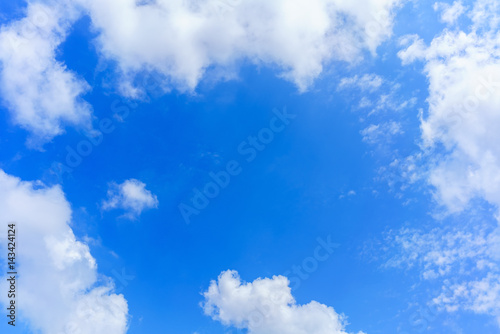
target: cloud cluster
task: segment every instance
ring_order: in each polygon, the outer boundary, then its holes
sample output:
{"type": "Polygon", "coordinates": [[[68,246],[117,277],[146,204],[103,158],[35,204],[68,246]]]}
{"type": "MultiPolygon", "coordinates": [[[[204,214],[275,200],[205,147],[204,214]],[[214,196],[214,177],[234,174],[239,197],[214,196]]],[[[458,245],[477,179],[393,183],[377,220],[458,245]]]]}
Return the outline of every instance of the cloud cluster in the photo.
{"type": "Polygon", "coordinates": [[[29,131],[32,135],[29,144],[36,146],[48,141],[63,132],[66,125],[82,126],[89,128],[91,124],[91,106],[81,99],[90,88],[86,82],[78,78],[76,74],[68,70],[62,62],[56,60],[56,50],[65,39],[72,24],[78,16],[78,12],[72,7],[63,3],[56,6],[34,2],[28,5],[26,17],[0,28],[0,90],[3,100],[10,111],[14,123],[29,131]]]}
{"type": "Polygon", "coordinates": [[[103,202],[102,207],[104,210],[117,209],[122,209],[126,211],[124,217],[131,219],[135,219],[146,209],[157,208],[158,204],[158,200],[156,196],[146,189],[146,184],[136,179],[129,179],[120,184],[115,183],[111,183],[107,194],[109,198],[103,202]]]}
{"type": "Polygon", "coordinates": [[[334,309],[314,301],[304,305],[297,305],[291,293],[288,278],[281,276],[275,276],[271,279],[267,278],[259,279],[249,283],[242,282],[237,272],[233,271],[225,271],[220,274],[217,281],[212,281],[208,291],[204,292],[205,301],[203,307],[206,314],[226,325],[233,326],[240,329],[247,329],[250,334],[269,334],[273,333],[290,334],[346,334],[344,327],[345,320],[343,316],[336,313],[334,309]]]}
{"type": "Polygon", "coordinates": [[[133,83],[134,75],[143,70],[155,72],[163,77],[165,89],[174,88],[190,91],[194,89],[209,69],[226,71],[241,61],[247,61],[253,64],[275,66],[283,77],[295,83],[301,90],[305,90],[322,71],[324,66],[333,60],[351,61],[359,58],[364,49],[374,53],[378,45],[392,33],[392,10],[398,0],[358,0],[347,2],[339,0],[278,0],[274,1],[254,0],[211,0],[201,1],[163,0],[139,3],[133,0],[120,1],[110,0],[79,0],[88,11],[94,27],[99,33],[97,39],[100,53],[104,58],[116,61],[127,80],[123,91],[133,96],[138,92],[133,83]]]}
{"type": "MultiPolygon", "coordinates": [[[[79,334],[89,333],[104,334],[114,334],[125,333],[127,328],[128,306],[124,297],[113,293],[113,283],[106,277],[98,277],[96,261],[90,253],[87,245],[76,239],[69,225],[71,221],[71,211],[70,206],[59,186],[47,187],[40,182],[25,182],[0,170],[0,221],[16,223],[16,234],[18,249],[17,255],[18,271],[22,278],[18,280],[17,290],[20,302],[18,306],[22,316],[27,319],[33,332],[79,334]]],[[[4,291],[8,291],[5,277],[1,279],[0,288],[4,291]]],[[[3,294],[0,300],[5,306],[7,296],[3,294]]],[[[0,238],[0,245],[5,246],[5,238],[0,238]]]]}
{"type": "Polygon", "coordinates": [[[37,139],[33,145],[43,143],[62,133],[66,125],[91,127],[91,107],[82,98],[90,88],[86,82],[67,69],[64,64],[56,59],[56,50],[64,41],[73,23],[84,15],[88,15],[97,38],[94,42],[103,61],[116,64],[118,89],[125,96],[140,98],[144,93],[140,77],[144,74],[153,75],[157,86],[165,92],[175,89],[192,93],[203,78],[227,79],[234,77],[242,64],[271,67],[282,77],[296,84],[300,91],[305,91],[322,72],[325,66],[334,61],[354,62],[360,59],[365,51],[375,54],[377,47],[392,34],[394,10],[401,0],[277,0],[273,1],[255,0],[160,0],[154,1],[118,0],[80,0],[56,1],[48,0],[28,3],[26,18],[10,23],[0,29],[0,90],[15,123],[30,131],[37,139]]]}
{"type": "Polygon", "coordinates": [[[416,266],[422,273],[422,279],[430,282],[437,281],[442,285],[441,292],[434,296],[433,302],[450,312],[461,310],[471,311],[480,314],[486,314],[495,317],[500,327],[500,228],[480,221],[474,221],[466,226],[444,228],[438,227],[428,231],[406,228],[389,233],[386,240],[391,249],[395,250],[396,255],[388,259],[385,264],[386,267],[411,267],[416,266]]]}
{"type": "Polygon", "coordinates": [[[422,151],[402,161],[394,160],[410,183],[424,177],[433,188],[435,199],[446,209],[446,213],[456,213],[449,218],[454,223],[425,230],[407,228],[390,232],[385,243],[391,247],[383,250],[388,254],[395,254],[384,263],[388,267],[414,267],[421,272],[421,280],[437,283],[441,289],[433,298],[433,302],[450,312],[467,311],[493,316],[500,323],[500,227],[497,217],[492,217],[491,212],[500,208],[500,150],[497,144],[500,140],[498,129],[500,121],[500,3],[491,0],[477,0],[467,14],[465,7],[458,1],[451,5],[440,3],[435,5],[435,10],[442,10],[441,20],[449,25],[456,24],[459,17],[466,14],[471,22],[466,31],[456,28],[446,28],[427,45],[418,35],[405,36],[401,41],[405,48],[398,53],[404,65],[417,61],[424,62],[424,71],[429,83],[428,110],[421,114],[422,151]],[[492,204],[494,209],[490,211],[482,211],[486,206],[484,200],[492,204]]]}
{"type": "Polygon", "coordinates": [[[453,213],[465,209],[472,198],[480,197],[496,205],[500,205],[500,148],[497,144],[500,140],[500,112],[500,54],[499,39],[500,5],[497,1],[487,0],[478,0],[468,15],[473,22],[469,32],[446,29],[427,46],[417,35],[405,38],[403,42],[409,45],[398,54],[405,64],[417,60],[422,60],[425,64],[425,72],[429,81],[428,113],[423,116],[421,124],[423,144],[426,150],[436,149],[435,152],[446,151],[440,160],[430,168],[429,181],[435,188],[435,197],[453,213]]]}

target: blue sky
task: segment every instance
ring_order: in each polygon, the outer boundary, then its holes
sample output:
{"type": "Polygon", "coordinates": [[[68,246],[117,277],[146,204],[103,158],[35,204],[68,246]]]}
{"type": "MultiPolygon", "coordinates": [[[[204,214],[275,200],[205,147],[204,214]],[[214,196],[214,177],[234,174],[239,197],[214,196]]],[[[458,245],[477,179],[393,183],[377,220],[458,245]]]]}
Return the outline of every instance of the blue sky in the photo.
{"type": "MultiPolygon", "coordinates": [[[[256,2],[240,0],[187,2],[177,1],[125,2],[71,1],[16,1],[0,3],[0,129],[0,216],[3,224],[14,220],[18,227],[18,316],[15,329],[2,319],[2,333],[286,333],[498,333],[500,324],[500,292],[498,207],[500,200],[498,134],[500,97],[499,4],[489,0],[437,3],[426,1],[360,0],[350,4],[335,0],[256,2]],[[217,194],[206,196],[200,208],[191,199],[211,186],[217,194]],[[213,174],[225,175],[224,187],[215,185],[213,174]],[[283,296],[288,302],[272,300],[273,294],[283,296]]],[[[2,263],[6,264],[6,242],[2,235],[2,263]]]]}

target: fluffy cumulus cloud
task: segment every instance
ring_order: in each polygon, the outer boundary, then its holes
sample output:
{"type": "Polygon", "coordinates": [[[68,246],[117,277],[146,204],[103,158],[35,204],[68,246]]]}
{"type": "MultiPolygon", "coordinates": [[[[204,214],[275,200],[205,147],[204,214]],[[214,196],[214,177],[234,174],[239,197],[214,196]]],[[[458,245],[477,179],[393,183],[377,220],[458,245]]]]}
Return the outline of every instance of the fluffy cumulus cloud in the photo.
{"type": "Polygon", "coordinates": [[[103,202],[102,207],[104,210],[117,209],[122,209],[126,211],[124,217],[131,219],[137,218],[145,209],[156,208],[158,205],[158,200],[156,196],[146,189],[146,184],[136,179],[129,179],[120,184],[115,183],[111,183],[108,192],[108,199],[103,202]]]}
{"type": "MultiPolygon", "coordinates": [[[[127,328],[128,305],[123,295],[114,294],[112,281],[104,277],[98,277],[96,261],[90,253],[87,245],[77,240],[69,225],[71,221],[71,211],[70,206],[59,186],[47,187],[39,182],[25,182],[0,170],[0,217],[2,222],[16,222],[17,243],[20,247],[17,253],[18,270],[22,275],[18,281],[17,290],[22,302],[17,306],[21,316],[28,321],[33,332],[78,334],[91,333],[125,333],[127,328]]],[[[7,291],[7,278],[3,276],[0,284],[3,291],[7,291]]],[[[6,295],[2,295],[1,302],[6,303],[6,295]]],[[[5,240],[1,238],[0,243],[4,246],[5,240]]]]}
{"type": "Polygon", "coordinates": [[[193,90],[209,69],[225,73],[238,61],[244,60],[258,65],[263,64],[277,67],[283,77],[294,82],[301,90],[305,90],[322,71],[325,64],[333,60],[351,61],[360,57],[363,49],[374,53],[378,45],[391,34],[393,9],[399,0],[357,0],[348,2],[340,0],[278,0],[274,1],[254,0],[208,0],[204,1],[162,0],[143,2],[132,0],[119,1],[113,0],[78,0],[86,8],[99,35],[97,39],[100,53],[107,59],[116,61],[124,77],[128,79],[122,87],[123,91],[133,96],[139,93],[133,83],[134,74],[144,70],[155,72],[161,79],[166,90],[173,87],[183,90],[193,90]]]}
{"type": "Polygon", "coordinates": [[[87,83],[79,78],[76,74],[68,70],[62,62],[56,60],[56,50],[65,39],[72,24],[78,16],[78,12],[71,6],[62,3],[56,6],[39,3],[30,3],[26,10],[26,17],[0,28],[0,90],[4,103],[11,113],[13,122],[27,130],[33,135],[29,143],[35,146],[50,140],[64,131],[64,126],[68,124],[89,127],[91,122],[91,107],[80,97],[89,90],[87,83]]]}
{"type": "Polygon", "coordinates": [[[345,319],[332,308],[314,301],[304,305],[297,305],[291,293],[288,278],[281,276],[274,276],[270,278],[258,279],[248,283],[242,282],[237,272],[233,271],[226,271],[221,273],[217,281],[212,281],[208,290],[204,294],[205,300],[203,307],[206,314],[226,325],[233,326],[240,329],[247,329],[250,334],[269,334],[273,333],[292,334],[306,333],[311,334],[346,334],[344,327],[345,319]]]}
{"type": "Polygon", "coordinates": [[[493,0],[478,0],[468,14],[472,22],[470,31],[450,30],[446,29],[427,46],[418,36],[409,36],[402,41],[409,45],[398,54],[405,64],[419,59],[424,62],[425,70],[429,83],[428,112],[423,116],[421,124],[423,144],[426,149],[439,149],[434,152],[445,152],[440,160],[430,168],[429,181],[434,187],[436,198],[453,212],[462,211],[472,198],[479,197],[500,206],[500,148],[497,144],[500,140],[500,112],[500,32],[499,28],[500,16],[500,4],[493,0]]]}
{"type": "Polygon", "coordinates": [[[375,53],[377,47],[391,35],[394,11],[401,0],[278,0],[272,1],[256,0],[161,0],[153,1],[119,0],[73,0],[63,1],[42,0],[28,3],[25,17],[0,28],[0,90],[14,122],[31,132],[36,138],[39,145],[62,133],[66,125],[91,126],[91,108],[82,98],[91,87],[56,59],[56,50],[64,41],[73,23],[84,15],[88,15],[97,36],[95,43],[103,60],[116,64],[120,92],[129,97],[141,97],[144,92],[140,74],[153,75],[156,86],[167,92],[172,89],[192,92],[203,78],[233,78],[240,63],[248,63],[273,67],[282,77],[295,83],[301,91],[306,90],[327,64],[335,60],[352,62],[361,58],[364,50],[375,53]]]}

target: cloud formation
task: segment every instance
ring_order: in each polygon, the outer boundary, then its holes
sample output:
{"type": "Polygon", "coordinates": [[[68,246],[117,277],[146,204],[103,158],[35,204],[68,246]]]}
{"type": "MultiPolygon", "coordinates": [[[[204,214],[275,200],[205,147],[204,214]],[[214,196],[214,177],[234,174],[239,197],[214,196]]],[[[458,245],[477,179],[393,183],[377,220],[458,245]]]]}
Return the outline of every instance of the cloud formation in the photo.
{"type": "Polygon", "coordinates": [[[27,7],[26,17],[0,28],[0,90],[3,99],[12,116],[12,122],[31,132],[30,145],[36,147],[63,133],[65,125],[70,125],[91,128],[91,106],[81,98],[90,88],[87,83],[65,67],[64,63],[56,60],[56,50],[66,38],[73,23],[79,15],[74,8],[63,3],[58,5],[48,5],[36,2],[30,2],[27,7]]]}
{"type": "Polygon", "coordinates": [[[500,125],[500,33],[500,3],[490,0],[477,0],[466,14],[466,8],[459,1],[451,5],[440,3],[435,5],[435,10],[442,10],[441,20],[449,25],[456,24],[458,18],[465,14],[471,22],[466,30],[446,28],[427,45],[418,35],[410,35],[400,39],[404,49],[397,53],[404,65],[419,61],[423,62],[425,74],[429,82],[428,111],[421,113],[421,151],[404,161],[395,161],[407,175],[405,176],[411,183],[422,177],[433,187],[435,200],[445,208],[446,213],[455,213],[448,218],[454,223],[427,229],[406,228],[388,233],[386,243],[395,252],[386,252],[394,255],[385,262],[386,267],[415,267],[420,271],[422,280],[437,283],[442,289],[431,299],[435,304],[450,312],[466,311],[493,316],[500,326],[500,226],[498,222],[498,210],[500,206],[500,149],[496,143],[500,142],[500,136],[497,130],[500,125]]]}
{"type": "Polygon", "coordinates": [[[145,209],[157,208],[158,204],[158,200],[156,196],[146,189],[146,184],[136,179],[129,179],[120,184],[115,183],[111,183],[107,194],[109,198],[103,202],[102,207],[104,210],[117,209],[122,209],[126,211],[124,217],[131,219],[136,219],[145,209]]]}
{"type": "Polygon", "coordinates": [[[360,58],[363,49],[375,53],[376,47],[392,33],[392,11],[398,0],[359,0],[348,2],[337,0],[278,0],[274,1],[220,0],[195,1],[163,0],[138,4],[135,0],[118,1],[108,0],[80,0],[89,13],[95,28],[99,33],[97,39],[101,55],[107,59],[116,61],[126,81],[123,91],[133,96],[139,93],[133,82],[134,75],[143,70],[154,72],[164,78],[164,89],[175,88],[188,91],[193,91],[209,69],[218,69],[224,72],[236,65],[238,61],[247,61],[256,65],[266,65],[276,67],[283,77],[295,83],[301,91],[306,90],[320,74],[326,64],[334,60],[352,61],[360,58]]]}
{"type": "Polygon", "coordinates": [[[445,152],[436,164],[431,166],[428,180],[435,189],[435,198],[452,212],[458,212],[466,208],[471,199],[478,197],[483,198],[495,205],[500,206],[500,148],[497,144],[500,140],[500,134],[497,130],[500,126],[500,58],[499,38],[500,5],[497,1],[487,0],[478,0],[468,14],[472,22],[471,30],[467,32],[456,30],[452,31],[446,29],[427,46],[418,36],[409,36],[402,41],[408,46],[398,54],[405,65],[419,59],[425,63],[424,70],[429,82],[428,112],[422,118],[421,125],[424,150],[435,150],[437,155],[443,148],[445,152]]]}
{"type": "Polygon", "coordinates": [[[224,80],[234,77],[242,64],[271,67],[282,77],[294,83],[300,91],[305,91],[332,61],[357,62],[366,51],[375,54],[377,47],[391,35],[394,11],[401,0],[277,0],[273,1],[225,0],[188,1],[178,0],[137,1],[133,0],[76,0],[60,2],[48,0],[28,3],[25,18],[2,27],[0,31],[0,90],[15,123],[29,131],[37,139],[31,144],[40,145],[63,133],[65,126],[84,126],[91,130],[91,107],[82,98],[90,89],[89,85],[56,59],[56,49],[63,43],[75,21],[85,15],[89,16],[96,36],[95,45],[103,61],[117,65],[117,90],[127,97],[140,98],[145,93],[140,77],[144,74],[153,75],[156,85],[165,92],[175,89],[184,92],[193,92],[203,78],[224,80]]]}
{"type": "MultiPolygon", "coordinates": [[[[47,187],[40,182],[25,182],[0,170],[0,219],[4,222],[16,222],[17,243],[20,247],[17,253],[18,270],[22,275],[22,279],[18,280],[17,292],[22,302],[18,305],[20,313],[28,321],[32,331],[50,334],[55,333],[80,334],[92,333],[101,334],[115,334],[125,333],[127,328],[128,306],[124,297],[113,293],[113,284],[110,279],[98,276],[96,262],[90,253],[88,245],[76,239],[69,225],[71,221],[71,208],[59,186],[47,187]]],[[[4,291],[8,291],[6,278],[2,277],[0,288],[4,291]]],[[[7,296],[2,294],[0,301],[5,305],[7,296]]],[[[6,238],[0,238],[0,244],[5,247],[6,238]]]]}
{"type": "Polygon", "coordinates": [[[386,244],[395,251],[395,255],[385,261],[385,267],[400,267],[404,268],[417,267],[421,272],[421,278],[426,281],[433,282],[437,281],[441,286],[441,291],[431,298],[434,303],[450,312],[462,310],[493,316],[500,327],[500,228],[480,220],[474,219],[467,226],[437,227],[427,231],[419,229],[403,228],[398,231],[392,231],[387,235],[386,244]]]}
{"type": "Polygon", "coordinates": [[[273,333],[290,334],[346,334],[344,329],[345,321],[344,316],[337,314],[333,308],[314,301],[304,305],[297,305],[291,293],[288,278],[281,276],[275,276],[271,279],[267,278],[259,279],[249,283],[242,282],[237,272],[228,270],[220,274],[217,281],[212,281],[208,290],[204,293],[205,301],[203,305],[204,312],[215,320],[219,321],[225,325],[248,330],[250,334],[269,334],[273,333]]]}

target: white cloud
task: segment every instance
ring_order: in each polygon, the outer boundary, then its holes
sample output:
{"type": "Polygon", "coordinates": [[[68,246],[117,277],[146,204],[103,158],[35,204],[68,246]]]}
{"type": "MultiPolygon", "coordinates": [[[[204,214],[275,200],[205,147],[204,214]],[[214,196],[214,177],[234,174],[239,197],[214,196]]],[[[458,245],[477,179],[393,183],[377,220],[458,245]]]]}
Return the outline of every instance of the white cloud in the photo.
{"type": "Polygon", "coordinates": [[[441,291],[433,298],[433,302],[451,312],[462,310],[490,315],[496,318],[500,327],[500,255],[499,251],[500,243],[500,227],[492,228],[490,224],[475,220],[466,226],[446,228],[438,227],[426,232],[416,229],[404,228],[398,231],[389,233],[386,243],[396,250],[396,254],[384,264],[388,267],[410,267],[417,266],[422,272],[422,279],[429,281],[438,281],[442,286],[441,291]]]}
{"type": "Polygon", "coordinates": [[[465,13],[466,9],[467,8],[462,5],[461,1],[456,1],[452,4],[445,3],[439,2],[434,3],[434,11],[442,11],[441,16],[441,21],[448,24],[454,24],[461,15],[465,13]]]}
{"type": "MultiPolygon", "coordinates": [[[[18,311],[28,321],[33,331],[50,334],[55,333],[81,334],[90,333],[126,333],[128,307],[123,295],[113,294],[113,283],[105,277],[98,279],[96,260],[90,254],[88,246],[76,239],[69,225],[71,221],[71,211],[70,206],[59,186],[47,187],[40,182],[24,182],[0,170],[0,217],[2,222],[16,222],[17,254],[18,271],[22,279],[18,280],[17,290],[19,298],[18,311]]],[[[0,288],[7,292],[6,278],[2,277],[0,288]]],[[[2,294],[1,301],[5,305],[7,301],[6,295],[2,294]]],[[[5,238],[0,238],[0,244],[5,243],[5,238]]]]}
{"type": "Polygon", "coordinates": [[[66,5],[52,6],[30,2],[27,7],[27,13],[25,18],[0,28],[0,90],[7,107],[11,113],[13,122],[29,131],[33,136],[28,144],[35,147],[50,140],[64,131],[64,126],[69,124],[91,128],[91,108],[88,103],[82,100],[81,96],[89,90],[88,84],[66,68],[64,64],[56,60],[56,49],[64,40],[77,15],[74,9],[66,5]]]}
{"type": "MultiPolygon", "coordinates": [[[[389,237],[389,243],[397,249],[397,255],[386,262],[388,266],[415,266],[421,270],[422,279],[431,282],[438,282],[442,288],[432,301],[449,311],[470,311],[495,317],[500,325],[500,252],[500,225],[490,212],[498,210],[500,203],[500,150],[497,144],[500,140],[500,54],[499,41],[500,5],[498,1],[478,0],[467,14],[472,21],[468,31],[446,29],[427,45],[417,36],[406,36],[401,43],[407,47],[398,54],[404,65],[418,60],[424,62],[424,68],[429,84],[428,111],[421,114],[422,152],[402,164],[410,173],[405,177],[415,180],[423,176],[434,187],[434,195],[438,203],[444,206],[446,213],[455,213],[451,218],[454,224],[425,231],[413,229],[402,229],[389,237]],[[474,212],[485,206],[484,200],[493,205],[493,210],[486,212],[474,212]],[[486,225],[487,219],[494,220],[486,225]],[[425,166],[420,170],[422,162],[425,166]]],[[[446,9],[443,20],[453,24],[462,10],[457,3],[446,9]]]]}
{"type": "Polygon", "coordinates": [[[426,48],[425,44],[422,39],[420,39],[418,35],[409,35],[403,36],[400,40],[400,45],[406,47],[406,49],[399,51],[398,55],[401,60],[403,65],[407,65],[419,59],[425,58],[425,54],[426,48]]]}
{"type": "Polygon", "coordinates": [[[1,64],[0,90],[15,123],[29,131],[34,137],[32,146],[39,146],[64,132],[65,126],[82,126],[91,131],[91,107],[81,97],[91,89],[87,83],[66,68],[64,64],[56,60],[56,50],[64,41],[73,23],[83,15],[89,15],[96,37],[95,43],[102,59],[117,65],[119,91],[124,95],[139,98],[145,93],[139,79],[141,73],[153,74],[156,86],[165,92],[175,89],[192,93],[203,78],[233,79],[239,65],[245,63],[274,67],[281,77],[294,82],[301,91],[305,91],[322,72],[325,66],[334,61],[356,62],[361,59],[365,50],[375,54],[377,47],[392,34],[393,12],[401,0],[278,0],[272,1],[256,0],[163,0],[139,2],[135,0],[75,0],[59,2],[49,0],[28,3],[26,17],[1,28],[0,34],[1,64]]]}
{"type": "Polygon", "coordinates": [[[269,334],[273,333],[290,334],[346,334],[344,328],[345,320],[343,315],[337,314],[333,308],[314,301],[304,305],[297,305],[291,293],[288,278],[281,276],[275,276],[271,279],[267,278],[259,279],[249,283],[242,282],[236,271],[225,271],[220,274],[217,281],[212,281],[208,290],[204,293],[205,301],[203,307],[206,314],[226,325],[248,330],[250,334],[269,334]]]}
{"type": "Polygon", "coordinates": [[[338,86],[338,89],[342,89],[354,87],[358,87],[363,91],[374,91],[378,89],[383,84],[383,79],[379,76],[375,74],[366,74],[360,77],[357,75],[347,78],[342,78],[338,86]]]}
{"type": "Polygon", "coordinates": [[[419,265],[423,268],[422,277],[426,279],[431,279],[457,272],[464,272],[466,268],[477,267],[476,269],[489,269],[497,267],[495,261],[497,257],[490,251],[497,239],[497,234],[483,225],[465,229],[456,228],[447,229],[437,228],[427,232],[415,229],[404,228],[387,236],[390,243],[400,250],[396,256],[387,262],[387,266],[394,267],[419,265]]]}
{"type": "Polygon", "coordinates": [[[442,293],[433,300],[437,305],[443,305],[447,311],[452,312],[462,309],[472,311],[479,314],[487,314],[495,317],[500,327],[500,275],[491,273],[479,280],[456,283],[451,285],[442,293]]]}
{"type": "Polygon", "coordinates": [[[105,210],[116,209],[120,208],[126,211],[124,216],[130,219],[134,219],[142,213],[146,209],[157,208],[158,202],[156,195],[153,195],[150,191],[146,189],[146,184],[135,179],[129,179],[120,184],[111,183],[108,192],[108,199],[102,203],[102,208],[105,210]]]}
{"type": "Polygon", "coordinates": [[[392,121],[390,122],[383,123],[376,125],[372,124],[366,128],[361,131],[361,135],[363,136],[363,141],[373,145],[376,144],[381,144],[389,142],[393,136],[403,133],[400,123],[392,121]]]}
{"type": "Polygon", "coordinates": [[[162,0],[139,4],[133,0],[79,0],[88,11],[98,35],[97,40],[100,52],[104,58],[117,61],[124,78],[123,92],[133,96],[140,93],[133,81],[135,74],[143,70],[156,73],[163,77],[162,84],[166,90],[173,88],[192,91],[206,74],[208,69],[226,71],[242,60],[258,65],[262,64],[276,67],[283,77],[295,83],[301,90],[305,90],[322,71],[325,65],[333,60],[354,61],[360,59],[363,49],[375,53],[377,46],[391,35],[392,25],[392,10],[398,4],[399,0],[357,0],[348,2],[339,0],[278,0],[272,1],[226,0],[189,1],[175,0],[162,0]]]}
{"type": "Polygon", "coordinates": [[[356,94],[348,94],[346,97],[353,96],[355,101],[352,101],[353,109],[372,109],[367,115],[368,116],[381,112],[394,111],[399,111],[413,107],[417,101],[416,97],[408,98],[404,98],[404,92],[401,91],[401,84],[386,79],[376,74],[366,74],[362,75],[355,75],[351,77],[346,77],[342,78],[337,86],[337,91],[342,92],[346,90],[350,93],[354,92],[356,94]]]}
{"type": "Polygon", "coordinates": [[[479,0],[469,15],[474,20],[470,32],[445,30],[427,46],[417,37],[412,37],[413,44],[398,54],[405,64],[420,58],[425,62],[425,72],[429,81],[428,113],[422,118],[421,125],[424,150],[444,147],[446,153],[430,168],[429,183],[436,188],[435,195],[438,201],[454,212],[463,210],[472,198],[480,197],[496,205],[500,205],[500,148],[497,143],[500,142],[500,112],[500,50],[499,46],[500,33],[498,29],[500,6],[497,1],[479,0]]]}

